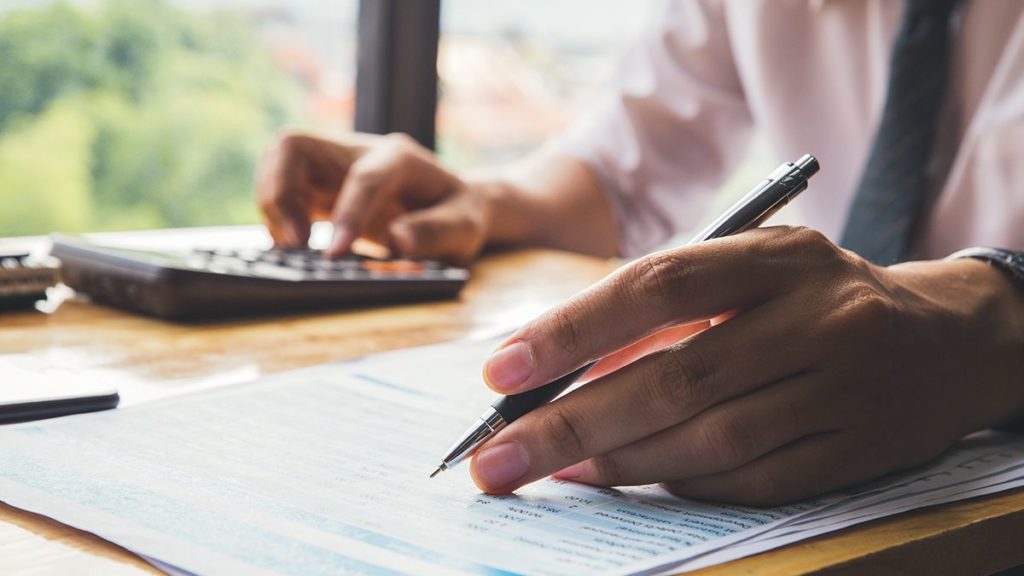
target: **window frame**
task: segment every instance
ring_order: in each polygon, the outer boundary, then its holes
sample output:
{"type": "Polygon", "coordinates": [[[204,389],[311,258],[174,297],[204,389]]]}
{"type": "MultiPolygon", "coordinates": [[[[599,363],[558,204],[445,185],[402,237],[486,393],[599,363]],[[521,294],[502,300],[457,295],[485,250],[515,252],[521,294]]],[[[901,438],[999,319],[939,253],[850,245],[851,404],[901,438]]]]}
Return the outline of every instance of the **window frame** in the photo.
{"type": "Polygon", "coordinates": [[[441,0],[360,0],[358,18],[357,49],[356,98],[354,125],[356,131],[383,134],[394,132],[406,133],[432,151],[436,144],[436,116],[438,100],[437,56],[440,33],[441,0]]]}

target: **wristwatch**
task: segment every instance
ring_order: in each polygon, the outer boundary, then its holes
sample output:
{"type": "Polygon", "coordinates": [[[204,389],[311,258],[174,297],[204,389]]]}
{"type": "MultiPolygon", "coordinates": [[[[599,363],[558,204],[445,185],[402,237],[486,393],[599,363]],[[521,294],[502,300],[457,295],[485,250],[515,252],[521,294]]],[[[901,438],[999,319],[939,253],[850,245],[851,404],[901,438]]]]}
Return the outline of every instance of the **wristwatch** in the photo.
{"type": "Polygon", "coordinates": [[[964,258],[971,258],[984,261],[1007,273],[1017,287],[1024,290],[1024,252],[1013,251],[999,248],[981,247],[972,247],[955,252],[946,258],[950,260],[964,258]]]}

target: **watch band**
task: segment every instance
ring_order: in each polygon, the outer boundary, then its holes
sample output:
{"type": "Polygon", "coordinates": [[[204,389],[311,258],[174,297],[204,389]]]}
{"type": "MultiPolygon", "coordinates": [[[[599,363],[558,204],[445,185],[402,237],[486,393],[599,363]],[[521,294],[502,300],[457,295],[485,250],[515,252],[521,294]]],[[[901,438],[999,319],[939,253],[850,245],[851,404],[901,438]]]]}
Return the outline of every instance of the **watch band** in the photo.
{"type": "Polygon", "coordinates": [[[947,257],[947,259],[973,258],[984,261],[1000,269],[1009,275],[1019,289],[1024,290],[1024,252],[1013,251],[999,248],[981,247],[973,247],[958,251],[947,257]]]}

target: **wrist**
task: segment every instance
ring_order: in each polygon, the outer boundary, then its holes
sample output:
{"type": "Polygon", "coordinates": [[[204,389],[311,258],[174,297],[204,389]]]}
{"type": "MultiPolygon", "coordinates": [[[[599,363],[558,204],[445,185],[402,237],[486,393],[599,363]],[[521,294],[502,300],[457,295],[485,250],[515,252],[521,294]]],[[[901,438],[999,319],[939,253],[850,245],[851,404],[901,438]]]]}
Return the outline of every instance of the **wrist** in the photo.
{"type": "Polygon", "coordinates": [[[501,173],[464,178],[478,195],[485,197],[489,212],[487,242],[491,246],[539,246],[603,257],[612,257],[619,253],[615,218],[612,206],[590,170],[580,162],[571,158],[541,154],[505,168],[501,173]]]}
{"type": "MultiPolygon", "coordinates": [[[[1005,302],[1006,306],[1002,308],[1006,325],[1010,330],[1010,338],[1016,351],[1017,364],[1015,368],[1011,368],[1011,386],[1015,386],[1018,391],[1024,392],[1024,291],[1019,267],[1010,268],[994,264],[986,258],[978,258],[964,251],[949,257],[958,258],[965,262],[973,262],[973,266],[977,271],[977,276],[990,285],[1000,301],[1005,302]]],[[[1016,404],[1016,410],[1007,418],[995,425],[997,429],[1018,433],[1024,433],[1024,399],[1016,404]]]]}
{"type": "Polygon", "coordinates": [[[945,341],[946,356],[922,359],[943,368],[942,377],[953,392],[961,421],[957,427],[962,434],[999,426],[1024,416],[1024,296],[1003,272],[981,261],[969,259],[915,262],[892,266],[886,269],[892,276],[904,307],[911,317],[918,319],[923,330],[915,331],[914,337],[936,342],[945,341]]]}
{"type": "Polygon", "coordinates": [[[492,247],[522,246],[532,243],[531,223],[537,220],[537,214],[531,215],[532,207],[527,196],[513,183],[505,179],[492,177],[470,177],[464,179],[470,193],[482,200],[485,217],[485,245],[492,247]]]}

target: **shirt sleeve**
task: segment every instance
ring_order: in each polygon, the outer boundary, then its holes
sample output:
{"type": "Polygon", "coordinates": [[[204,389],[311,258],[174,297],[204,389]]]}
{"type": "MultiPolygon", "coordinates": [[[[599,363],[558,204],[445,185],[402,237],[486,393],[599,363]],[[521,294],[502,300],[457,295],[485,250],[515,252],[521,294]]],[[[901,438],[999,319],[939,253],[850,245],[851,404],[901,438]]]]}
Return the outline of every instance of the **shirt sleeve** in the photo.
{"type": "Polygon", "coordinates": [[[698,226],[712,194],[718,189],[745,154],[753,125],[732,55],[722,5],[712,0],[674,0],[665,2],[648,31],[624,56],[613,84],[596,106],[565,134],[551,142],[552,151],[578,159],[590,169],[614,208],[620,250],[625,257],[643,254],[677,234],[698,226]]]}

